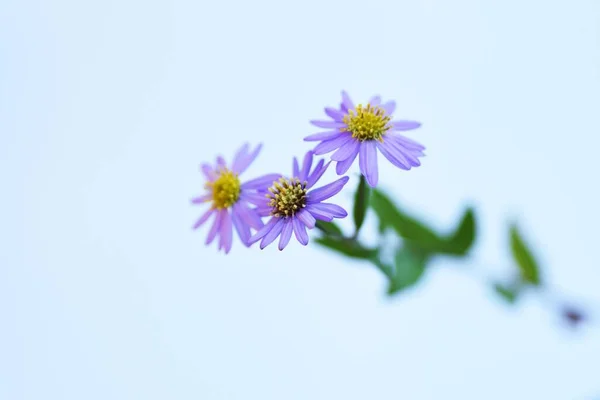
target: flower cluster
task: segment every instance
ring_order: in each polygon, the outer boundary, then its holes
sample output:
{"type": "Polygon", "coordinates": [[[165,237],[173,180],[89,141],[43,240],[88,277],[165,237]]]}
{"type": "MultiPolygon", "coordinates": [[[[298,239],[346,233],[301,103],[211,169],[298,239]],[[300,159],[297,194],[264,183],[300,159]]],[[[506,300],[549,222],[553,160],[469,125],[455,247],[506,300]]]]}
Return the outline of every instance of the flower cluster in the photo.
{"type": "Polygon", "coordinates": [[[278,249],[282,250],[287,246],[293,234],[302,245],[307,245],[309,241],[307,229],[314,229],[317,220],[326,221],[346,217],[347,213],[341,206],[332,203],[324,202],[340,192],[349,179],[347,175],[318,188],[313,189],[331,163],[335,162],[337,175],[345,175],[358,156],[358,162],[361,173],[372,188],[378,184],[377,149],[394,166],[406,170],[419,166],[425,147],[399,133],[420,127],[420,122],[391,119],[396,107],[394,100],[382,104],[380,96],[375,96],[365,105],[359,104],[355,106],[346,92],[342,92],[342,99],[339,108],[325,107],[325,113],[331,120],[312,120],[311,124],[327,130],[307,136],[304,141],[319,143],[313,149],[305,154],[301,167],[295,157],[291,175],[272,173],[242,183],[240,176],[257,157],[261,149],[261,144],[252,151],[247,143],[240,149],[229,164],[221,157],[217,157],[215,165],[204,164],[200,167],[206,178],[206,194],[192,199],[193,204],[210,203],[210,207],[198,220],[192,228],[197,229],[212,218],[212,223],[206,241],[207,246],[218,237],[218,248],[228,253],[232,246],[234,227],[242,243],[248,247],[260,240],[260,249],[264,248],[279,238],[278,249]],[[314,157],[331,153],[330,162],[320,159],[313,168],[314,157]]]}

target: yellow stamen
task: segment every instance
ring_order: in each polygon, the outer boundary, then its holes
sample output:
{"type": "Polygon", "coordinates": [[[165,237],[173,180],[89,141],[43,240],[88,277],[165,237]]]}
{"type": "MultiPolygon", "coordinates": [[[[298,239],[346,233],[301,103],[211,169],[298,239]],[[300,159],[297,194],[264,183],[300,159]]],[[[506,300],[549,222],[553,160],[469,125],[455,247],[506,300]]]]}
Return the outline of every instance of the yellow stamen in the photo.
{"type": "Polygon", "coordinates": [[[218,171],[219,175],[215,181],[206,183],[206,187],[212,190],[212,198],[213,208],[222,209],[229,208],[238,201],[241,190],[241,184],[237,174],[225,168],[223,168],[218,171]]]}
{"type": "Polygon", "coordinates": [[[273,186],[269,189],[270,193],[266,195],[270,200],[268,204],[273,209],[271,213],[273,216],[280,217],[290,217],[292,216],[306,206],[307,182],[301,183],[299,179],[295,178],[292,179],[280,178],[278,182],[274,182],[273,186]]]}
{"type": "Polygon", "coordinates": [[[387,116],[384,109],[380,106],[374,107],[369,104],[366,107],[358,105],[355,110],[350,110],[348,114],[344,116],[343,121],[347,126],[341,130],[351,132],[353,137],[361,141],[372,140],[376,140],[383,141],[383,135],[391,128],[390,121],[392,116],[387,116]]]}

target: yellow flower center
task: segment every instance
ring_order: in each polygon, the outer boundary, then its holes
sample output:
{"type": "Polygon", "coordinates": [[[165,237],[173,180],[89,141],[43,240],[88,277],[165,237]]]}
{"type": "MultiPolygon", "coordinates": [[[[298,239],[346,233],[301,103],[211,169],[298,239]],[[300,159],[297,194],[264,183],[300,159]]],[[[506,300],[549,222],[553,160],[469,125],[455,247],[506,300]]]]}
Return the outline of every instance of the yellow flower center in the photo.
{"type": "Polygon", "coordinates": [[[307,182],[301,183],[299,179],[295,178],[292,179],[280,178],[278,182],[274,182],[273,186],[268,190],[271,192],[266,195],[270,200],[268,204],[273,208],[271,214],[276,217],[288,217],[292,216],[306,206],[307,182]]]}
{"type": "Polygon", "coordinates": [[[349,113],[343,117],[343,121],[347,126],[341,130],[351,132],[353,137],[361,141],[372,140],[377,140],[382,141],[382,137],[385,133],[387,131],[391,129],[391,125],[389,124],[391,117],[386,115],[385,111],[380,106],[374,107],[369,104],[365,107],[359,105],[353,110],[349,110],[349,113]]]}
{"type": "Polygon", "coordinates": [[[206,187],[212,189],[212,197],[213,207],[219,209],[229,208],[236,203],[240,195],[241,189],[241,184],[237,174],[225,168],[224,168],[219,171],[219,177],[213,182],[207,182],[206,187]]]}

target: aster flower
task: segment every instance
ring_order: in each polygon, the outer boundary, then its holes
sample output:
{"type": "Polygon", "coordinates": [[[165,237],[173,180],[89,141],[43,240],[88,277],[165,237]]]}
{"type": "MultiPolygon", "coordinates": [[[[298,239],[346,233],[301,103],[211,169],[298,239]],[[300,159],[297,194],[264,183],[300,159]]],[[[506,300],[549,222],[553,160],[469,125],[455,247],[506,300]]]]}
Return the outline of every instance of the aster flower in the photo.
{"type": "Polygon", "coordinates": [[[258,155],[262,145],[259,145],[251,152],[249,144],[244,144],[238,151],[229,167],[223,158],[219,156],[214,167],[208,164],[203,164],[201,168],[207,180],[205,187],[208,193],[192,199],[193,204],[211,203],[210,209],[203,214],[194,225],[192,229],[197,229],[205,223],[209,218],[213,217],[213,222],[207,237],[206,244],[210,244],[218,235],[219,239],[218,249],[228,253],[232,246],[232,233],[234,226],[241,241],[247,246],[251,233],[251,229],[260,230],[264,225],[255,208],[251,207],[252,199],[258,195],[264,197],[266,190],[263,189],[281,176],[274,174],[267,175],[242,183],[238,176],[245,171],[258,155]]]}
{"type": "Polygon", "coordinates": [[[258,205],[257,212],[263,216],[271,215],[270,220],[250,240],[250,244],[261,240],[260,248],[263,249],[270,244],[278,237],[280,237],[278,248],[282,251],[289,242],[293,231],[297,240],[303,245],[307,245],[309,240],[306,228],[313,229],[317,220],[330,221],[334,218],[343,218],[347,216],[347,212],[341,207],[337,205],[323,202],[338,193],[348,181],[349,177],[343,177],[320,188],[311,190],[330,165],[321,159],[311,172],[314,152],[308,152],[304,158],[302,168],[298,166],[298,160],[294,157],[292,178],[281,178],[269,188],[269,192],[258,205]]]}
{"type": "Polygon", "coordinates": [[[346,173],[358,155],[360,171],[372,188],[378,184],[378,174],[377,149],[396,167],[407,170],[420,165],[418,157],[423,156],[424,146],[396,132],[415,129],[421,126],[420,122],[405,120],[392,121],[392,114],[397,106],[393,100],[382,104],[380,96],[374,96],[366,106],[361,105],[355,106],[347,93],[343,90],[341,103],[339,109],[326,107],[325,112],[332,120],[312,120],[311,124],[329,130],[307,136],[304,141],[321,141],[314,149],[315,154],[320,155],[335,151],[331,156],[332,160],[337,162],[336,171],[340,176],[346,173]]]}

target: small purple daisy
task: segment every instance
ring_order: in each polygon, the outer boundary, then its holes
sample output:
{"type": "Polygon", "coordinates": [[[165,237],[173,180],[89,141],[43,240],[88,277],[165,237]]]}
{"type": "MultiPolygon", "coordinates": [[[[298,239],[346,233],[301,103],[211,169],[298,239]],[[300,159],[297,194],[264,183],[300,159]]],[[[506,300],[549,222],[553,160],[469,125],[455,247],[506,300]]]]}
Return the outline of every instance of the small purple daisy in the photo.
{"type": "Polygon", "coordinates": [[[392,121],[392,114],[396,107],[395,101],[391,101],[381,104],[381,96],[374,96],[365,107],[359,104],[356,108],[347,93],[342,90],[342,101],[339,109],[325,107],[325,113],[333,120],[329,121],[315,120],[311,122],[314,126],[330,130],[307,136],[304,141],[321,141],[314,149],[315,155],[320,155],[335,151],[330,158],[337,162],[336,171],[340,176],[346,173],[358,155],[360,171],[371,187],[376,187],[378,179],[377,149],[396,167],[407,170],[420,165],[419,157],[423,156],[424,146],[395,132],[412,130],[420,127],[421,123],[415,121],[403,120],[392,121]]]}
{"type": "Polygon", "coordinates": [[[229,252],[232,246],[232,231],[234,226],[242,242],[247,246],[251,233],[251,228],[258,230],[265,226],[256,210],[250,207],[252,200],[257,195],[263,198],[266,192],[264,188],[282,175],[274,174],[267,175],[242,183],[240,182],[239,175],[244,172],[259,154],[262,145],[259,145],[251,152],[249,144],[244,144],[237,153],[230,168],[222,157],[218,156],[215,168],[210,165],[204,163],[201,168],[207,180],[205,187],[209,193],[191,200],[193,204],[203,204],[207,202],[212,202],[210,209],[194,224],[193,229],[197,229],[205,223],[214,214],[214,219],[206,241],[207,246],[219,235],[219,244],[218,249],[224,249],[225,253],[229,252]]]}
{"type": "Polygon", "coordinates": [[[293,231],[297,240],[303,245],[307,245],[309,240],[306,228],[311,229],[315,227],[316,220],[330,221],[334,218],[343,218],[347,216],[347,212],[341,207],[337,205],[323,202],[335,195],[342,189],[349,179],[348,177],[343,177],[329,184],[314,190],[309,190],[317,183],[330,164],[321,159],[311,173],[314,152],[306,153],[301,170],[298,164],[298,160],[294,157],[293,172],[293,179],[282,178],[274,182],[267,195],[257,209],[258,213],[263,216],[272,215],[271,219],[250,239],[249,243],[254,243],[262,239],[260,246],[262,250],[280,236],[278,248],[282,251],[289,242],[293,231]]]}

